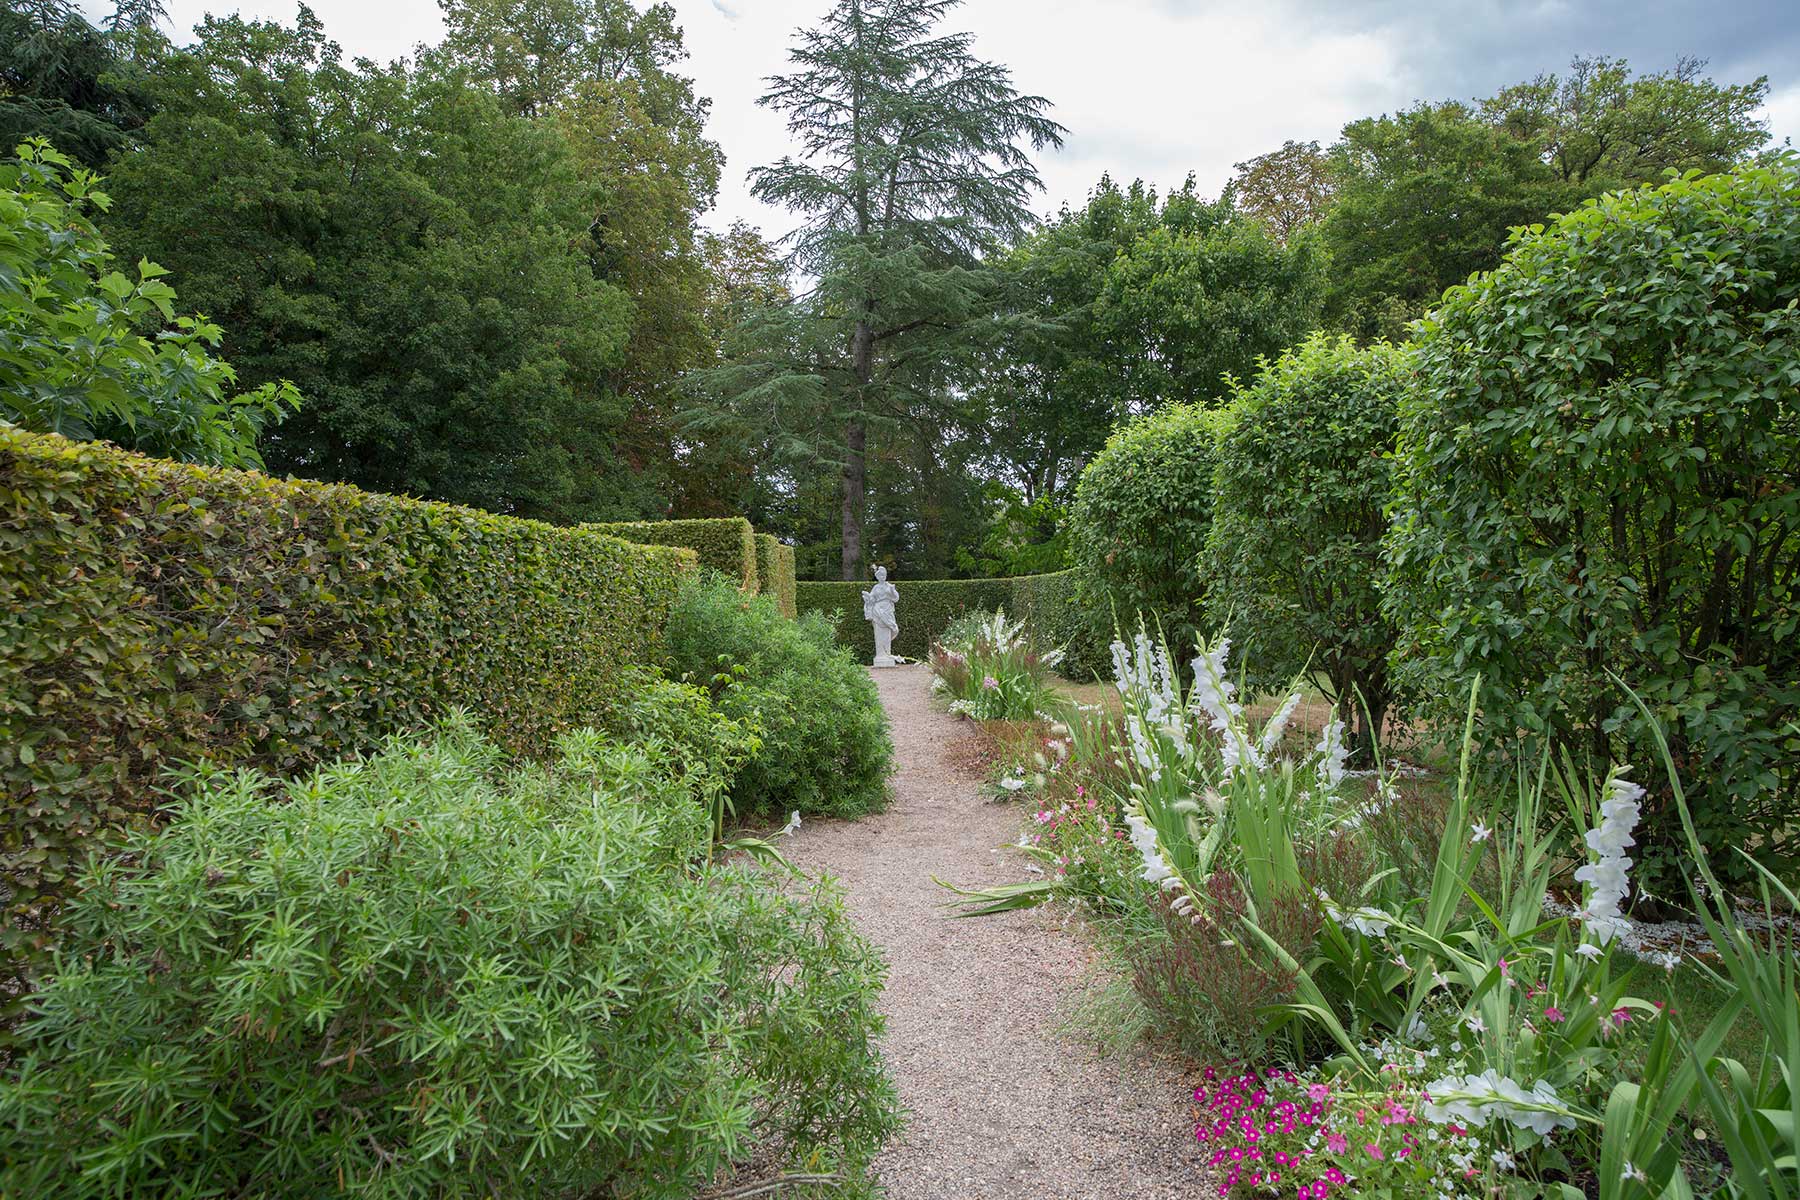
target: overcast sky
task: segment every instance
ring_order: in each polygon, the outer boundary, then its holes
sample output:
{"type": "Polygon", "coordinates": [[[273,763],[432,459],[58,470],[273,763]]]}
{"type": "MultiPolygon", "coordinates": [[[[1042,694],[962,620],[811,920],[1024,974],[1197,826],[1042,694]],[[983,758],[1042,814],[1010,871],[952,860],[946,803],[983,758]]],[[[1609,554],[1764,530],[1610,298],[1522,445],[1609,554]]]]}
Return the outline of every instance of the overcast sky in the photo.
{"type": "MultiPolygon", "coordinates": [[[[1011,66],[1018,89],[1048,96],[1069,133],[1063,149],[1042,156],[1042,212],[1080,201],[1104,171],[1122,182],[1141,177],[1167,189],[1192,172],[1206,193],[1216,193],[1237,162],[1295,139],[1329,141],[1350,120],[1407,106],[1418,99],[1472,98],[1565,64],[1575,54],[1623,55],[1639,70],[1664,69],[1685,53],[1707,58],[1713,78],[1737,83],[1767,74],[1772,90],[1766,114],[1775,137],[1800,143],[1800,4],[1792,0],[1185,0],[968,0],[950,16],[954,27],[975,32],[980,55],[1011,66]]],[[[750,199],[744,173],[789,149],[783,119],[755,104],[765,77],[783,69],[791,32],[825,12],[831,0],[676,0],[691,56],[685,68],[713,103],[710,131],[728,157],[718,208],[706,220],[719,227],[741,216],[776,236],[790,227],[789,218],[750,199]]],[[[442,36],[437,0],[312,0],[312,6],[347,55],[389,60],[442,36]]],[[[184,35],[205,12],[237,11],[292,22],[295,0],[166,0],[176,33],[184,35]]],[[[90,12],[111,11],[107,0],[87,0],[90,12]]]]}

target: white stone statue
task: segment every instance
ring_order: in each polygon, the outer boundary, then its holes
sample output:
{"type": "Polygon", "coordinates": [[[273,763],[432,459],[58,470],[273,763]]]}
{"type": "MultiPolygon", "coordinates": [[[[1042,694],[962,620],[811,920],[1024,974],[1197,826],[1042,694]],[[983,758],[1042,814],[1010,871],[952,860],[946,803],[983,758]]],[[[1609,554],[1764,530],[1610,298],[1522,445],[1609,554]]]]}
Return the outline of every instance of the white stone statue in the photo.
{"type": "Polygon", "coordinates": [[[872,588],[862,592],[865,619],[872,623],[875,648],[873,667],[892,667],[898,665],[891,652],[892,641],[899,631],[895,612],[899,597],[898,589],[887,581],[886,567],[877,566],[875,572],[876,582],[872,588]]]}

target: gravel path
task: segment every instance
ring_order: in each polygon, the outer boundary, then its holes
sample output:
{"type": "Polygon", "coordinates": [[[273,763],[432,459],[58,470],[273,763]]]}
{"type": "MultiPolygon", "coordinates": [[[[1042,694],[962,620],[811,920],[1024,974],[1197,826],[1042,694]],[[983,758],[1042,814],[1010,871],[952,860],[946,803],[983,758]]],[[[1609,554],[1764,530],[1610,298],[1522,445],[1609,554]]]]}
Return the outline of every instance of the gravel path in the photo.
{"type": "Polygon", "coordinates": [[[1019,836],[1018,810],[983,800],[975,782],[949,759],[950,747],[971,736],[965,723],[936,709],[928,698],[929,668],[908,665],[874,672],[893,729],[898,767],[887,812],[857,821],[807,823],[783,848],[798,864],[840,877],[856,922],[885,952],[892,969],[882,1006],[889,1019],[883,1048],[908,1113],[907,1129],[878,1159],[877,1171],[893,1200],[1063,1200],[1194,1197],[1215,1194],[1193,1138],[1188,1102],[1193,1085],[1177,1066],[1154,1057],[1100,1058],[1094,1046],[1058,1034],[1055,1028],[1089,972],[1090,948],[1039,912],[954,921],[944,914],[945,893],[931,878],[982,886],[1025,877],[1022,857],[1000,850],[1019,836]]]}

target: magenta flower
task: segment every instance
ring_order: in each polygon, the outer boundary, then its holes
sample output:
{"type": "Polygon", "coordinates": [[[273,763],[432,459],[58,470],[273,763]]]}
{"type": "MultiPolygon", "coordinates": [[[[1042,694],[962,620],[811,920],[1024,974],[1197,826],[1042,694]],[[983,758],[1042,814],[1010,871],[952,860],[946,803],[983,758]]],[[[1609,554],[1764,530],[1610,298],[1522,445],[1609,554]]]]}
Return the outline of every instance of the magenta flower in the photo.
{"type": "Polygon", "coordinates": [[[1378,1144],[1374,1143],[1370,1143],[1365,1146],[1366,1153],[1371,1157],[1377,1160],[1383,1160],[1385,1157],[1384,1153],[1378,1144]]]}
{"type": "Polygon", "coordinates": [[[1327,1148],[1334,1154],[1345,1154],[1348,1146],[1347,1140],[1342,1134],[1334,1132],[1328,1135],[1326,1140],[1327,1148]]]}
{"type": "Polygon", "coordinates": [[[1546,1020],[1552,1023],[1561,1023],[1565,1018],[1565,1014],[1553,1004],[1544,1010],[1544,1016],[1546,1020]]]}

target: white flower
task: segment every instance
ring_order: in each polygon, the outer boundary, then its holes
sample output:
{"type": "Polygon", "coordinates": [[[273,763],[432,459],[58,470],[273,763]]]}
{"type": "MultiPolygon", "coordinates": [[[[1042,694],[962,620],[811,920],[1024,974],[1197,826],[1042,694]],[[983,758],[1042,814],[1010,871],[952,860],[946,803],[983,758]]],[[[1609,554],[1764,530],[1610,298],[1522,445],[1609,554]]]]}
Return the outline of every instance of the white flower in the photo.
{"type": "Polygon", "coordinates": [[[1483,1018],[1478,1014],[1470,1014],[1465,1020],[1464,1024],[1471,1032],[1480,1035],[1488,1031],[1483,1018]]]}
{"type": "Polygon", "coordinates": [[[1512,1154],[1503,1149],[1496,1149],[1491,1156],[1492,1162],[1502,1171],[1513,1171],[1517,1164],[1512,1154]]]}
{"type": "Polygon", "coordinates": [[[1301,701],[1301,694],[1298,691],[1291,693],[1265,726],[1258,746],[1264,755],[1272,753],[1279,744],[1289,721],[1301,701]]]}
{"type": "Polygon", "coordinates": [[[1128,812],[1125,817],[1133,845],[1140,853],[1144,866],[1141,876],[1146,882],[1166,887],[1173,881],[1178,884],[1179,880],[1168,866],[1160,851],[1155,830],[1135,812],[1128,812]]]}
{"type": "Polygon", "coordinates": [[[1471,827],[1471,843],[1481,843],[1489,840],[1493,832],[1491,828],[1476,820],[1471,827]]]}
{"type": "Polygon", "coordinates": [[[802,824],[801,816],[798,810],[794,810],[785,826],[779,831],[779,835],[784,837],[791,836],[797,832],[802,824]]]}
{"type": "Polygon", "coordinates": [[[1010,776],[999,781],[999,786],[1010,792],[1016,792],[1026,787],[1026,781],[1023,777],[1015,776],[1010,776]]]}
{"type": "Polygon", "coordinates": [[[1603,950],[1598,946],[1584,941],[1573,950],[1577,954],[1590,959],[1596,959],[1602,955],[1603,950]]]}
{"type": "Polygon", "coordinates": [[[1326,725],[1314,753],[1319,756],[1318,774],[1321,784],[1328,790],[1336,788],[1344,779],[1347,750],[1343,741],[1344,724],[1334,713],[1326,725]]]}
{"type": "Polygon", "coordinates": [[[1346,923],[1358,932],[1370,937],[1381,937],[1385,935],[1392,921],[1391,915],[1379,909],[1363,906],[1349,914],[1346,923]]]}

